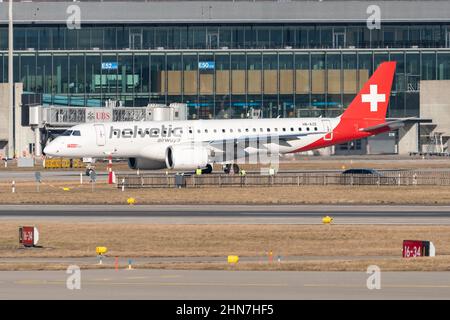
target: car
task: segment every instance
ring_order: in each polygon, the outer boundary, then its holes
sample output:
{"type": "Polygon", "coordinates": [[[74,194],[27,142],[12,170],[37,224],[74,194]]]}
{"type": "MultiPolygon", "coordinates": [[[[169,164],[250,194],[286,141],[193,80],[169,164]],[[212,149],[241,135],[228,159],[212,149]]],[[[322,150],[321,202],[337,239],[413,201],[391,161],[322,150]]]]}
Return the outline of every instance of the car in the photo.
{"type": "Polygon", "coordinates": [[[366,168],[355,168],[346,170],[341,173],[340,184],[351,185],[381,185],[379,184],[388,185],[395,185],[397,182],[396,178],[387,176],[380,172],[374,169],[366,168]]]}
{"type": "Polygon", "coordinates": [[[343,170],[342,174],[355,174],[362,175],[367,174],[381,176],[381,173],[373,169],[349,169],[344,171],[343,170]]]}

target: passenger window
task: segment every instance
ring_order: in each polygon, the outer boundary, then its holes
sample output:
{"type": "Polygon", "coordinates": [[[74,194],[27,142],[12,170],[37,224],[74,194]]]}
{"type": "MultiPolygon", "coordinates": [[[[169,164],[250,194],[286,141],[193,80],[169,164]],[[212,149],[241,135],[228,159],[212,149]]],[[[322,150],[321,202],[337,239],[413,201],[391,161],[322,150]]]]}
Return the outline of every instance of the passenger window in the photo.
{"type": "Polygon", "coordinates": [[[313,129],[316,131],[319,129],[316,127],[313,129]]]}
{"type": "Polygon", "coordinates": [[[241,132],[241,129],[239,127],[238,132],[241,132]]]}
{"type": "Polygon", "coordinates": [[[267,128],[267,132],[270,132],[270,128],[267,128]]]}
{"type": "Polygon", "coordinates": [[[230,133],[234,132],[233,131],[233,129],[230,129],[230,133]]]}
{"type": "Polygon", "coordinates": [[[192,134],[193,133],[192,129],[189,129],[189,133],[192,134]]]}
{"type": "Polygon", "coordinates": [[[293,131],[294,131],[294,128],[291,127],[290,130],[293,131]]]}
{"type": "Polygon", "coordinates": [[[305,129],[308,131],[310,131],[310,128],[308,127],[305,129]]]}
{"type": "Polygon", "coordinates": [[[199,133],[201,133],[201,130],[199,129],[196,131],[199,133]]]}
{"type": "Polygon", "coordinates": [[[247,132],[249,132],[249,129],[247,128],[244,130],[247,132]]]}
{"type": "Polygon", "coordinates": [[[260,128],[260,132],[263,132],[263,128],[260,128]]]}
{"type": "Polygon", "coordinates": [[[273,129],[276,131],[274,132],[278,132],[278,128],[273,129]]]}
{"type": "Polygon", "coordinates": [[[256,132],[258,130],[255,128],[253,128],[253,132],[256,132]]]}
{"type": "Polygon", "coordinates": [[[300,126],[299,129],[300,133],[302,130],[302,128],[300,126]]]}
{"type": "Polygon", "coordinates": [[[212,131],[215,133],[218,131],[215,129],[212,131]]]}
{"type": "Polygon", "coordinates": [[[227,131],[224,129],[222,129],[222,132],[225,133],[227,131]]]}
{"type": "Polygon", "coordinates": [[[208,133],[208,129],[205,129],[205,133],[208,133]]]}
{"type": "Polygon", "coordinates": [[[113,134],[116,135],[119,133],[116,131],[114,131],[113,134]]]}
{"type": "Polygon", "coordinates": [[[286,130],[286,128],[282,128],[283,132],[287,131],[286,130]]]}

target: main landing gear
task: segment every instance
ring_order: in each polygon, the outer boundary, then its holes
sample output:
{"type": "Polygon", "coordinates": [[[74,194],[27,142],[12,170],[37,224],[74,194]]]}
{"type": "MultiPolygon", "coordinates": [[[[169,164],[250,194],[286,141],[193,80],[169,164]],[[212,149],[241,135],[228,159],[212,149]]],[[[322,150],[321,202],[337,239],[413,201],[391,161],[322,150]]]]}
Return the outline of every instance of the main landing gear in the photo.
{"type": "Polygon", "coordinates": [[[226,164],[224,167],[224,171],[226,174],[230,174],[232,171],[235,174],[239,174],[240,170],[239,166],[236,164],[226,164]]]}

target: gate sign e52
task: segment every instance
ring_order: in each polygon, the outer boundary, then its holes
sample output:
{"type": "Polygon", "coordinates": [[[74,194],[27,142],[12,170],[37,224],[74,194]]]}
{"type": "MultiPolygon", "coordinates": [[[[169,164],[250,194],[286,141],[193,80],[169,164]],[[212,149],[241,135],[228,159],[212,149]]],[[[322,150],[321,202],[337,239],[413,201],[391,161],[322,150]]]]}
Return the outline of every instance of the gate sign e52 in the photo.
{"type": "Polygon", "coordinates": [[[116,62],[103,62],[101,65],[102,70],[117,70],[118,68],[118,63],[116,62]]]}

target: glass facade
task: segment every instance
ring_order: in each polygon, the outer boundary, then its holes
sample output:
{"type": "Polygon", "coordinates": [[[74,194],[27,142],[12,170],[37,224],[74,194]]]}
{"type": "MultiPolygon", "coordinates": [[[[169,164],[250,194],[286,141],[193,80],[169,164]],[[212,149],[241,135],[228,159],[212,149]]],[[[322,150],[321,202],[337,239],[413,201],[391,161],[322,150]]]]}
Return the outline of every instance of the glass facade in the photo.
{"type": "MultiPolygon", "coordinates": [[[[189,118],[245,118],[250,108],[261,109],[264,117],[335,116],[341,113],[353,99],[356,93],[382,61],[396,61],[397,65],[388,117],[419,116],[419,91],[420,79],[435,80],[450,80],[450,50],[443,49],[427,50],[409,49],[405,50],[255,50],[147,51],[142,50],[113,52],[109,51],[17,51],[14,58],[15,66],[14,76],[16,82],[24,82],[24,91],[42,93],[44,102],[50,104],[80,106],[103,106],[107,99],[120,101],[126,106],[145,106],[150,103],[186,102],[189,108],[189,118]]],[[[7,52],[1,51],[0,56],[0,82],[7,82],[7,52]]]]}
{"type": "MultiPolygon", "coordinates": [[[[449,47],[450,23],[423,24],[417,23],[405,23],[401,24],[383,24],[380,30],[368,30],[365,24],[334,25],[324,24],[316,25],[300,24],[282,24],[206,25],[113,25],[90,25],[84,24],[80,30],[70,30],[64,25],[45,25],[33,26],[16,24],[14,34],[14,46],[16,50],[24,50],[31,48],[38,50],[81,50],[95,48],[102,50],[145,49],[216,49],[220,48],[239,49],[279,49],[288,47],[301,49],[342,48],[410,48],[416,46],[422,48],[436,48],[449,47]]],[[[7,27],[3,25],[0,29],[0,50],[7,50],[7,27]]]]}
{"type": "MultiPolygon", "coordinates": [[[[185,102],[189,108],[189,118],[246,118],[251,109],[261,109],[263,117],[294,117],[335,116],[341,113],[379,64],[384,61],[398,61],[388,116],[393,117],[419,116],[419,96],[420,80],[450,79],[450,26],[444,23],[428,24],[383,24],[381,30],[368,30],[365,24],[238,24],[130,25],[85,25],[79,30],[68,30],[65,25],[16,25],[14,30],[15,62],[14,76],[16,82],[23,82],[25,92],[43,93],[43,101],[47,104],[96,107],[105,105],[107,100],[115,100],[126,106],[145,106],[150,103],[185,102]]],[[[7,27],[0,26],[0,82],[7,82],[7,27]]]]}

